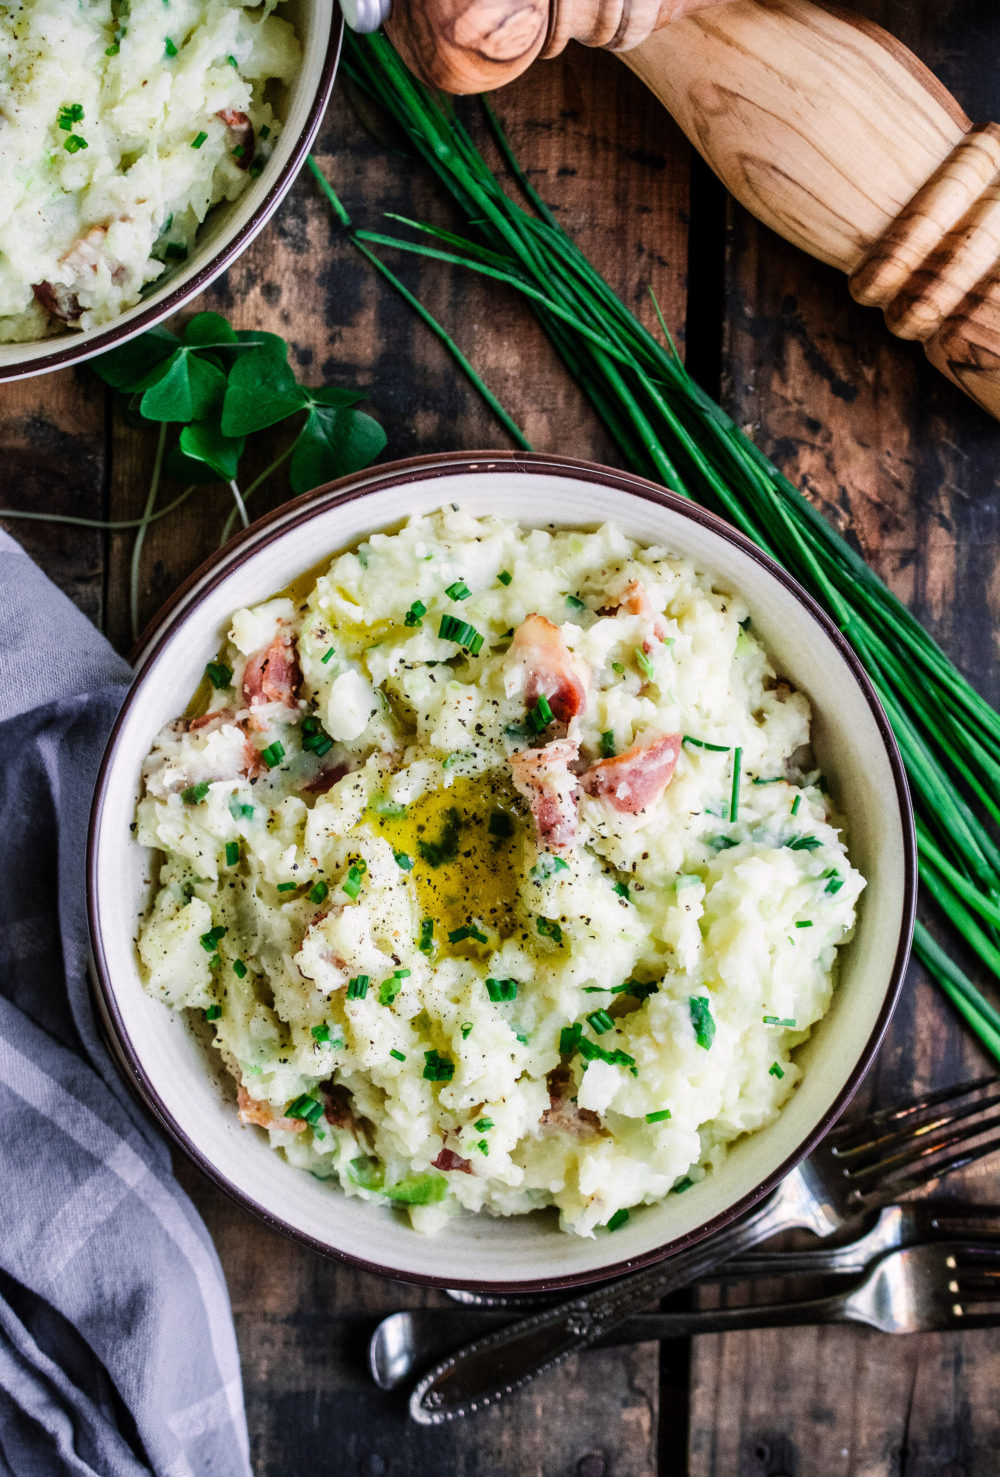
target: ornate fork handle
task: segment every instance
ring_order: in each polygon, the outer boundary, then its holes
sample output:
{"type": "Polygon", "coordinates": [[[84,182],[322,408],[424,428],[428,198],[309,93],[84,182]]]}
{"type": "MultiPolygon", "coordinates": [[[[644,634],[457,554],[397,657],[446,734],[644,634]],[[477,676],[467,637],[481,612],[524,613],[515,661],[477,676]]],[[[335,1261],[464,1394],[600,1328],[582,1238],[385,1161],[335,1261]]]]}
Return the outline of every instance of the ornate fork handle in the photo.
{"type": "Polygon", "coordinates": [[[423,1425],[443,1424],[503,1399],[573,1354],[594,1344],[622,1321],[667,1292],[690,1283],[721,1262],[743,1252],[780,1231],[802,1223],[780,1188],[747,1216],[712,1237],[658,1265],[529,1316],[477,1340],[435,1366],[416,1386],[410,1399],[410,1417],[423,1425]]]}

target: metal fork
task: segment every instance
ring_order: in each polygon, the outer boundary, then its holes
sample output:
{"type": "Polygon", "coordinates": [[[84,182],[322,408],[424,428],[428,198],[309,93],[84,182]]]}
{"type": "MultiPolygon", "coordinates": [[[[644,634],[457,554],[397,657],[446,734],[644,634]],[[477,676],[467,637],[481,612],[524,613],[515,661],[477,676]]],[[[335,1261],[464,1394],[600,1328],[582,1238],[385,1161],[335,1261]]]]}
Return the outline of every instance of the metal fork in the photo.
{"type": "Polygon", "coordinates": [[[571,1355],[597,1342],[620,1323],[667,1292],[700,1278],[710,1269],[784,1230],[803,1228],[825,1237],[858,1216],[892,1203],[896,1198],[1000,1148],[1000,1111],[988,1112],[1000,1102],[1000,1079],[991,1077],[927,1094],[903,1107],[879,1110],[859,1122],[838,1126],[761,1204],[722,1231],[656,1265],[534,1313],[477,1340],[439,1363],[417,1383],[410,1400],[410,1416],[420,1424],[438,1425],[498,1402],[571,1355]]]}
{"type": "MultiPolygon", "coordinates": [[[[891,1335],[1000,1325],[1000,1247],[961,1242],[943,1242],[890,1250],[845,1290],[834,1295],[752,1305],[660,1313],[633,1314],[593,1343],[600,1348],[730,1330],[859,1322],[891,1335]]],[[[369,1364],[375,1383],[385,1390],[395,1389],[439,1353],[464,1339],[489,1332],[505,1319],[502,1311],[443,1309],[412,1309],[390,1315],[379,1324],[369,1344],[369,1364]]]]}

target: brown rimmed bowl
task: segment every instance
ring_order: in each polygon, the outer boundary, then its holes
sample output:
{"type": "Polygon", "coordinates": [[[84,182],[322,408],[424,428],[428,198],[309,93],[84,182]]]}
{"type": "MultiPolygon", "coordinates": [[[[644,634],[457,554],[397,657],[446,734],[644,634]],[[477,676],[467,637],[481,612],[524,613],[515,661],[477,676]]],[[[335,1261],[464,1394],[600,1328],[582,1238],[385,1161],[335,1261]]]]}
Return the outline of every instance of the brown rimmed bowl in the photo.
{"type": "Polygon", "coordinates": [[[886,718],[861,665],[839,632],[797,583],[737,531],[691,503],[639,478],[581,461],[516,453],[432,455],[368,471],[307,494],[259,521],[188,579],[147,635],[138,661],[136,679],[114,727],[98,779],[91,823],[87,868],[96,1001],[115,1057],[126,1078],[167,1133],[219,1186],[273,1227],[318,1250],[380,1273],[429,1284],[498,1289],[542,1289],[594,1281],[665,1258],[724,1226],[759,1200],[820,1140],[848,1103],[876,1054],[900,990],[911,938],[917,877],[912,818],[903,768],[886,718]],[[559,1231],[551,1211],[502,1220],[485,1215],[456,1218],[436,1237],[422,1237],[393,1209],[351,1197],[291,1166],[270,1148],[264,1132],[239,1125],[231,1084],[224,1083],[189,1023],[143,990],[134,946],[137,924],[150,898],[151,858],[130,836],[142,762],[160,728],[183,710],[238,607],[265,599],[324,558],[447,502],[514,519],[528,526],[595,526],[609,519],[639,541],[666,545],[747,598],[756,629],[780,672],[810,697],[814,712],[813,745],[847,825],[852,859],[868,879],[853,940],[841,950],[840,977],[829,1012],[797,1054],[804,1078],[775,1122],[736,1143],[722,1165],[686,1193],[635,1211],[621,1230],[581,1239],[559,1231]]]}
{"type": "Polygon", "coordinates": [[[42,340],[25,343],[0,343],[0,382],[40,374],[77,363],[116,347],[179,311],[187,302],[198,295],[238,257],[270,219],[293,184],[319,128],[333,88],[343,33],[343,22],[338,0],[286,0],[280,13],[293,25],[302,47],[302,64],[291,85],[277,90],[273,102],[283,124],[281,135],[260,176],[250,182],[237,201],[220,203],[209,212],[198,233],[194,248],[185,262],[169,269],[136,305],[105,325],[81,331],[69,329],[42,340]]]}

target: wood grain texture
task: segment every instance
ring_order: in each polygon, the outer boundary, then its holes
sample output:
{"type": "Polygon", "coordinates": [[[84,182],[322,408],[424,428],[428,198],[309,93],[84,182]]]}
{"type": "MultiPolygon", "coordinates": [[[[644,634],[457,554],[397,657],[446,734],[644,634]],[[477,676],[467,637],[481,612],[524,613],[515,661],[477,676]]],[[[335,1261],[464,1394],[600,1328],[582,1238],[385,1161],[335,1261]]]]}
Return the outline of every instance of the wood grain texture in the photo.
{"type": "MultiPolygon", "coordinates": [[[[834,270],[806,260],[736,207],[730,209],[724,348],[725,400],[733,413],[914,609],[992,702],[1000,698],[997,663],[1000,623],[1000,432],[933,373],[915,350],[886,336],[878,321],[845,300],[834,270]]],[[[982,1371],[999,1367],[1000,1339],[995,1332],[892,1339],[864,1330],[847,1328],[735,1334],[695,1340],[692,1360],[690,1477],[778,1477],[987,1477],[996,1471],[1000,1421],[995,1400],[982,1398],[982,1371]]],[[[989,1067],[943,999],[913,970],[865,1094],[882,1102],[900,1098],[913,1089],[959,1081],[989,1067]]],[[[971,63],[971,48],[949,53],[948,25],[961,25],[960,7],[921,7],[905,31],[901,6],[867,0],[865,13],[899,28],[909,42],[940,66],[972,113],[1000,105],[1000,88],[971,63]],[[978,94],[965,89],[977,77],[983,85],[978,94]]],[[[997,1169],[988,1165],[965,1180],[965,1194],[984,1200],[997,1198],[997,1169]]],[[[1000,42],[1000,17],[981,15],[985,44],[1000,42]]]]}

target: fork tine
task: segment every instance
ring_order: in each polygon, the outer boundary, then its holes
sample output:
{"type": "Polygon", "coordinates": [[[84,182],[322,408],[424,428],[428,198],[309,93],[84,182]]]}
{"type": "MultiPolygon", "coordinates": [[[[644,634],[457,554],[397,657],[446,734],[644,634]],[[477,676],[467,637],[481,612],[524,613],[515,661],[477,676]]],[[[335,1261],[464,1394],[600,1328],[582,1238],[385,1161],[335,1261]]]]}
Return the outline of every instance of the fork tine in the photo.
{"type": "Polygon", "coordinates": [[[867,1164],[844,1168],[845,1177],[853,1183],[877,1176],[882,1177],[894,1171],[919,1162],[958,1145],[970,1143],[996,1128],[1000,1128],[1000,1111],[976,1123],[965,1123],[926,1141],[923,1137],[906,1139],[895,1153],[880,1157],[867,1164]]]}
{"type": "Polygon", "coordinates": [[[866,1190],[859,1189],[854,1192],[854,1203],[861,1209],[873,1209],[892,1202],[898,1197],[935,1180],[956,1169],[964,1167],[1000,1149],[1000,1135],[995,1135],[986,1142],[964,1151],[958,1147],[954,1153],[937,1162],[927,1162],[911,1175],[897,1177],[891,1176],[866,1190]]]}
{"type": "MultiPolygon", "coordinates": [[[[1000,1103],[1000,1084],[996,1092],[960,1107],[949,1113],[943,1113],[923,1121],[909,1123],[903,1128],[895,1129],[864,1142],[831,1145],[831,1152],[838,1160],[845,1161],[877,1151],[883,1151],[897,1144],[911,1143],[943,1128],[974,1116],[1000,1103]]],[[[879,1163],[885,1163],[884,1154],[880,1154],[879,1163]]]]}
{"type": "Polygon", "coordinates": [[[839,1124],[827,1135],[827,1141],[841,1155],[854,1152],[878,1140],[883,1135],[873,1134],[873,1129],[891,1124],[887,1137],[901,1130],[894,1125],[903,1125],[907,1131],[916,1131],[916,1120],[929,1110],[944,1104],[959,1104],[962,1099],[989,1086],[1000,1086],[1000,1077],[988,1076],[948,1088],[935,1090],[903,1106],[877,1110],[862,1120],[839,1124]]]}

